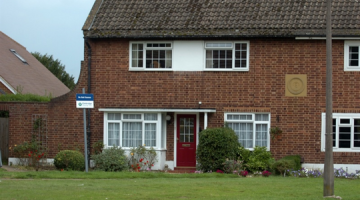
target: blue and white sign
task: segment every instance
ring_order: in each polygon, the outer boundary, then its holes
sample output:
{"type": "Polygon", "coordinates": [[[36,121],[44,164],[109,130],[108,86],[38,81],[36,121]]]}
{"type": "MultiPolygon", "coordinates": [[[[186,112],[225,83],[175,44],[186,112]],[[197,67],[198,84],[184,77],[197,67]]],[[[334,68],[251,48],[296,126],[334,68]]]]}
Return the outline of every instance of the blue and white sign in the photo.
{"type": "Polygon", "coordinates": [[[76,94],[76,108],[94,108],[94,95],[92,94],[76,94]]]}

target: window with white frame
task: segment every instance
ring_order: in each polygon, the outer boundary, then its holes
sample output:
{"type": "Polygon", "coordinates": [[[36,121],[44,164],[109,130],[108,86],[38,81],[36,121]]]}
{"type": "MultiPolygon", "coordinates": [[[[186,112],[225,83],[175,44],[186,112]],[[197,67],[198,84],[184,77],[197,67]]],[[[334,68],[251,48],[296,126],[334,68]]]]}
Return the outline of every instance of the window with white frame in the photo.
{"type": "Polygon", "coordinates": [[[360,45],[360,41],[345,41],[344,46],[344,70],[347,71],[360,71],[360,60],[359,53],[360,45]]]}
{"type": "Polygon", "coordinates": [[[270,121],[270,114],[266,113],[225,113],[225,122],[228,127],[232,128],[238,137],[239,143],[245,148],[252,149],[256,146],[262,147],[264,146],[269,149],[270,145],[269,135],[270,121]]]}
{"type": "Polygon", "coordinates": [[[131,52],[130,55],[131,58],[130,69],[147,69],[151,70],[162,69],[172,69],[172,42],[131,42],[130,45],[131,52]]]}
{"type": "Polygon", "coordinates": [[[206,54],[205,59],[206,59],[205,64],[205,69],[210,70],[237,70],[248,71],[249,67],[249,42],[205,42],[205,50],[206,54]]]}
{"type": "MultiPolygon", "coordinates": [[[[355,113],[333,113],[333,126],[332,130],[333,140],[333,151],[356,151],[360,152],[360,113],[353,114],[355,113]]],[[[325,140],[326,118],[326,114],[322,112],[322,138],[321,136],[322,142],[322,150],[325,151],[325,140]]]]}
{"type": "Polygon", "coordinates": [[[161,130],[160,123],[161,125],[161,114],[155,113],[137,113],[133,114],[129,113],[105,113],[105,124],[104,139],[106,146],[119,146],[127,148],[133,147],[137,147],[141,145],[144,145],[148,147],[156,147],[160,145],[156,138],[160,138],[161,130]]]}

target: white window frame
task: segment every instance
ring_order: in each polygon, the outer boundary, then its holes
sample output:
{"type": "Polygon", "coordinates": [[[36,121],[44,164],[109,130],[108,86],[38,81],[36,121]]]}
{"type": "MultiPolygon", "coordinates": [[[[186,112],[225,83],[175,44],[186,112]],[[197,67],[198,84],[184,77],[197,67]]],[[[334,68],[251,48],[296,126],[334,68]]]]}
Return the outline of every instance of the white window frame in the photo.
{"type": "MultiPolygon", "coordinates": [[[[108,145],[108,124],[111,123],[117,123],[120,125],[119,130],[120,131],[119,136],[120,136],[119,141],[119,147],[126,150],[127,149],[131,149],[135,147],[122,147],[122,137],[123,123],[126,122],[141,122],[142,124],[142,145],[144,145],[145,141],[145,124],[149,123],[156,124],[156,145],[151,147],[158,150],[163,148],[161,148],[162,143],[161,139],[162,135],[162,114],[160,113],[146,112],[138,113],[130,112],[132,113],[120,112],[122,113],[116,112],[108,112],[104,113],[104,131],[103,136],[104,144],[104,148],[106,148],[113,147],[108,145]],[[141,119],[124,119],[124,114],[137,114],[141,115],[141,119]],[[157,114],[157,120],[145,120],[144,117],[145,114],[157,114]],[[108,118],[108,114],[120,114],[121,116],[120,120],[109,120],[108,118]]],[[[145,146],[146,148],[150,148],[150,146],[145,146]]]]}
{"type": "Polygon", "coordinates": [[[344,42],[344,71],[360,71],[360,54],[359,57],[359,65],[357,66],[349,66],[349,47],[354,46],[355,46],[359,47],[359,51],[360,49],[360,40],[355,41],[353,40],[349,40],[344,42]]]}
{"type": "Polygon", "coordinates": [[[173,42],[171,41],[145,41],[147,42],[141,41],[131,41],[129,45],[129,70],[132,71],[173,71],[173,65],[174,67],[173,59],[174,61],[173,48],[173,42]],[[166,66],[163,68],[146,68],[146,50],[171,50],[172,52],[171,64],[171,68],[166,68],[166,66]],[[132,67],[132,45],[135,44],[143,44],[143,67],[132,67]],[[171,47],[147,47],[147,44],[170,44],[171,47]]]}
{"type": "MultiPolygon", "coordinates": [[[[354,128],[353,119],[360,119],[360,113],[333,113],[333,119],[336,119],[336,133],[335,131],[337,142],[336,140],[335,145],[333,148],[333,152],[360,152],[360,147],[354,147],[354,128]],[[339,127],[351,127],[351,144],[350,148],[339,148],[339,127]],[[350,119],[350,123],[348,124],[340,124],[340,119],[350,119]]],[[[321,140],[321,151],[324,152],[325,150],[325,140],[326,120],[326,113],[322,113],[321,140]]]]}
{"type": "Polygon", "coordinates": [[[250,42],[248,41],[205,41],[204,44],[204,60],[205,58],[204,67],[204,71],[249,71],[250,55],[250,42]],[[207,68],[206,51],[209,50],[232,50],[232,68],[207,68]],[[246,67],[243,68],[235,67],[235,50],[236,44],[245,44],[247,45],[246,50],[246,67]],[[207,44],[219,44],[219,46],[217,47],[208,47],[207,44]],[[231,46],[226,46],[220,44],[227,44],[225,43],[231,44],[231,46]]]}
{"type": "MultiPolygon", "coordinates": [[[[252,123],[253,125],[253,147],[255,147],[256,141],[256,125],[259,124],[266,124],[268,128],[267,131],[267,142],[266,147],[269,152],[270,148],[270,135],[269,131],[271,123],[271,114],[269,113],[234,113],[228,112],[230,113],[224,113],[224,120],[225,124],[228,123],[252,123]],[[227,119],[228,114],[229,115],[251,115],[253,119],[249,120],[241,120],[227,119]],[[268,121],[256,121],[255,119],[255,115],[258,114],[267,114],[268,116],[268,121]]],[[[255,148],[246,148],[252,151],[255,148]]]]}

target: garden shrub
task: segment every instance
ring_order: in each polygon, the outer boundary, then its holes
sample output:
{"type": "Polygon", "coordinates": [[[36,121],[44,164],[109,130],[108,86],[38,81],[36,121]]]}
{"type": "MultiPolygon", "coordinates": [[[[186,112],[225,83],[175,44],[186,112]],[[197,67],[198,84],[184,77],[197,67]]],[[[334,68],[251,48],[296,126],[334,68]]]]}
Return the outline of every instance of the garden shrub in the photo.
{"type": "Polygon", "coordinates": [[[225,159],[227,160],[223,163],[224,167],[223,165],[223,171],[226,173],[238,173],[240,170],[242,166],[242,165],[241,161],[231,160],[225,159]]]}
{"type": "Polygon", "coordinates": [[[95,169],[105,171],[119,171],[128,170],[127,158],[126,158],[124,150],[119,147],[110,147],[112,148],[102,150],[102,153],[94,155],[91,156],[95,163],[95,169]]]}
{"type": "Polygon", "coordinates": [[[54,164],[57,169],[71,170],[82,171],[84,170],[85,166],[85,160],[83,155],[81,152],[72,150],[62,150],[64,151],[60,151],[55,157],[54,160],[54,164]]]}
{"type": "Polygon", "coordinates": [[[147,170],[151,170],[151,169],[157,161],[157,154],[154,148],[153,147],[149,148],[149,149],[144,146],[140,146],[142,145],[139,146],[131,149],[129,159],[129,165],[130,169],[134,171],[147,170]]]}
{"type": "Polygon", "coordinates": [[[275,171],[275,172],[279,174],[279,173],[284,175],[285,177],[287,170],[292,169],[294,169],[296,165],[295,161],[290,159],[281,159],[273,163],[272,167],[275,171]]]}
{"type": "Polygon", "coordinates": [[[244,160],[244,165],[245,169],[251,172],[263,171],[271,168],[271,166],[274,160],[273,159],[270,151],[267,151],[266,147],[260,147],[256,146],[253,151],[249,154],[248,159],[249,160],[244,160]]]}
{"type": "Polygon", "coordinates": [[[301,156],[299,155],[289,155],[287,156],[286,156],[280,159],[282,159],[293,160],[295,164],[294,168],[292,169],[296,170],[300,170],[301,168],[301,156]]]}
{"type": "Polygon", "coordinates": [[[18,145],[14,145],[13,151],[15,156],[15,157],[19,159],[19,165],[26,165],[34,167],[37,172],[40,167],[41,167],[40,161],[46,156],[46,151],[42,147],[41,142],[37,141],[37,136],[33,134],[30,142],[22,142],[24,143],[18,145]]]}
{"type": "Polygon", "coordinates": [[[209,128],[200,132],[199,141],[196,154],[197,156],[198,168],[203,171],[215,171],[218,169],[223,169],[223,164],[226,159],[236,160],[237,155],[237,151],[240,145],[237,137],[233,130],[227,127],[223,127],[219,128],[209,128]]]}
{"type": "Polygon", "coordinates": [[[237,155],[239,159],[243,161],[243,164],[247,162],[248,162],[249,159],[251,154],[251,151],[241,146],[238,149],[238,151],[237,155]]]}

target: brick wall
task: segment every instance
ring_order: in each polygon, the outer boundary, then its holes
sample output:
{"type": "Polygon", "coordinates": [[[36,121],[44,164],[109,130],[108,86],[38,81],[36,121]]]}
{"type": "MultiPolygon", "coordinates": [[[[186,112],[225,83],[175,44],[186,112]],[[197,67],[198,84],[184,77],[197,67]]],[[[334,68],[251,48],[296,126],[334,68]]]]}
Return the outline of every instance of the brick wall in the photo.
{"type": "MultiPolygon", "coordinates": [[[[91,110],[91,137],[93,142],[103,138],[103,113],[98,111],[99,108],[198,108],[198,101],[202,102],[201,108],[215,108],[217,112],[208,115],[208,127],[215,127],[222,126],[224,122],[224,112],[271,112],[271,126],[279,126],[284,132],[278,140],[271,142],[271,151],[276,158],[291,154],[300,154],[306,163],[323,163],[324,153],[320,151],[321,141],[321,113],[325,111],[326,48],[325,40],[309,41],[289,39],[250,39],[250,70],[246,72],[153,72],[129,71],[129,41],[117,39],[106,39],[89,40],[92,48],[91,83],[91,91],[94,95],[95,101],[95,108],[91,110]],[[285,74],[307,74],[307,97],[285,97],[285,74]]],[[[51,155],[55,154],[59,145],[83,148],[83,137],[82,110],[75,109],[75,93],[81,93],[81,87],[87,87],[87,60],[84,61],[78,85],[75,90],[50,102],[47,109],[51,124],[49,128],[51,148],[51,155]]],[[[334,40],[333,45],[333,89],[334,111],[343,110],[350,112],[360,113],[360,92],[355,89],[360,87],[360,72],[343,72],[343,59],[344,45],[342,40],[334,40]]],[[[354,164],[360,162],[360,153],[334,153],[334,163],[354,164]]],[[[173,147],[173,123],[167,126],[167,160],[172,160],[174,156],[173,147]]],[[[85,47],[85,58],[87,58],[87,52],[85,47]]],[[[13,143],[18,139],[12,139],[13,143]]]]}
{"type": "MultiPolygon", "coordinates": [[[[0,83],[0,89],[3,91],[7,94],[12,94],[12,92],[2,83],[0,83]]],[[[1,96],[1,92],[0,94],[1,96]]]]}

